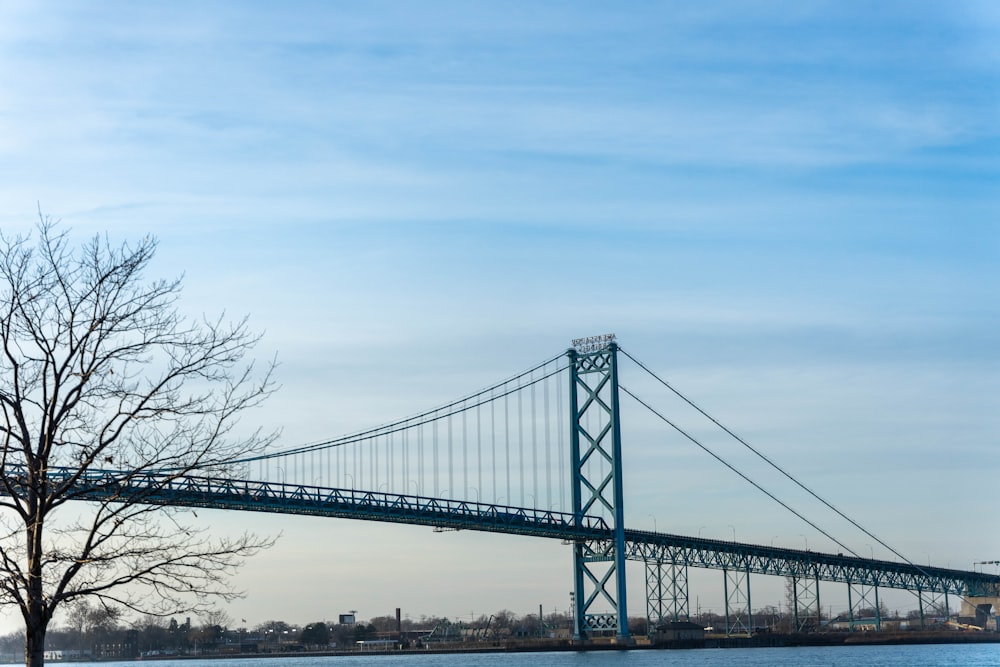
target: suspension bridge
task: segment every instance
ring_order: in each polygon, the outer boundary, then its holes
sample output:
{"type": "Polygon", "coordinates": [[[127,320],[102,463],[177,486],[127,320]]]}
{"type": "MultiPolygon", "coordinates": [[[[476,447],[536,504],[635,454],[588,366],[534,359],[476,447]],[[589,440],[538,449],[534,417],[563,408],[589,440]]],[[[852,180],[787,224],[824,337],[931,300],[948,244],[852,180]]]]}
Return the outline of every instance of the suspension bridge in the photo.
{"type": "Polygon", "coordinates": [[[568,351],[492,386],[432,410],[357,433],[234,462],[225,473],[179,476],[169,471],[48,470],[50,484],[72,484],[74,497],[85,500],[127,500],[152,504],[305,515],[432,526],[438,529],[472,530],[555,539],[568,543],[573,553],[572,575],[574,634],[578,640],[608,635],[629,641],[626,560],[644,563],[646,616],[651,624],[687,620],[690,614],[689,572],[697,568],[722,571],[727,635],[752,634],[751,575],[783,576],[789,583],[796,631],[819,629],[821,584],[846,586],[850,624],[880,627],[880,589],[910,590],[918,599],[921,623],[955,596],[975,605],[1000,598],[1000,575],[914,564],[811,490],[693,403],[619,346],[611,334],[576,340],[568,351]],[[736,542],[627,528],[624,514],[620,397],[625,394],[840,547],[836,554],[736,542]],[[862,557],[708,449],[656,407],[619,382],[619,362],[624,355],[780,473],[893,553],[898,561],[862,557]],[[862,610],[872,609],[876,618],[862,617],[862,610]]]}

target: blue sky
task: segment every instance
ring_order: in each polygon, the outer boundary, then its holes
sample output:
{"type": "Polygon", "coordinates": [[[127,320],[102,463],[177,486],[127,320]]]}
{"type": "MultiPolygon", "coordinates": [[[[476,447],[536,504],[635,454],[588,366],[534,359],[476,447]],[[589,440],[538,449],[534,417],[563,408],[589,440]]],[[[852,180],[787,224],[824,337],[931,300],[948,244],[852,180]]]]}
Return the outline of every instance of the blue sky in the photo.
{"type": "MultiPolygon", "coordinates": [[[[1000,280],[1000,8],[986,2],[934,2],[616,3],[116,3],[4,2],[0,9],[0,229],[28,230],[39,206],[83,236],[102,231],[123,239],[151,232],[161,240],[157,266],[163,275],[185,274],[188,312],[248,314],[266,334],[260,353],[280,356],[282,390],[258,420],[282,428],[287,445],[324,438],[419,411],[492,383],[563,349],[573,337],[615,330],[624,346],[914,559],[959,567],[1000,556],[994,525],[1000,420],[1000,280]]],[[[280,545],[248,565],[238,582],[250,595],[231,611],[253,623],[274,615],[303,623],[357,607],[363,617],[403,609],[442,614],[565,606],[570,557],[560,546],[378,526],[255,517],[235,521],[286,534],[280,545]],[[289,595],[310,594],[318,577],[334,591],[320,604],[288,603],[289,595]],[[442,593],[441,580],[478,582],[472,594],[442,593]],[[392,556],[402,548],[420,556],[403,572],[392,556]],[[322,560],[305,546],[324,530],[322,560]]],[[[726,538],[737,514],[771,514],[702,457],[645,425],[634,436],[628,512],[636,525],[726,538]]],[[[799,546],[806,531],[781,518],[736,524],[739,539],[799,546]]]]}

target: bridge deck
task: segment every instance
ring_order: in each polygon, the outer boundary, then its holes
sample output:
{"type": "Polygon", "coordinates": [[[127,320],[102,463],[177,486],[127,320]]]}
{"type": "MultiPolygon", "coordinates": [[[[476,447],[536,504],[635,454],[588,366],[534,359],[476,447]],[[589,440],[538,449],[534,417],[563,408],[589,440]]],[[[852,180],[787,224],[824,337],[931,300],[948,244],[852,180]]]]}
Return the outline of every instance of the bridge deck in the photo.
{"type": "MultiPolygon", "coordinates": [[[[49,470],[52,484],[72,483],[74,497],[81,500],[123,500],[123,502],[346,518],[522,535],[567,540],[584,540],[595,543],[612,541],[613,532],[603,518],[583,515],[577,522],[572,514],[536,509],[390,493],[208,477],[178,476],[154,472],[124,476],[118,471],[92,470],[73,481],[71,470],[49,470]]],[[[982,573],[816,552],[626,529],[626,557],[633,560],[673,562],[698,568],[736,570],[775,576],[795,576],[902,589],[976,596],[1000,596],[1000,576],[982,573]]]]}

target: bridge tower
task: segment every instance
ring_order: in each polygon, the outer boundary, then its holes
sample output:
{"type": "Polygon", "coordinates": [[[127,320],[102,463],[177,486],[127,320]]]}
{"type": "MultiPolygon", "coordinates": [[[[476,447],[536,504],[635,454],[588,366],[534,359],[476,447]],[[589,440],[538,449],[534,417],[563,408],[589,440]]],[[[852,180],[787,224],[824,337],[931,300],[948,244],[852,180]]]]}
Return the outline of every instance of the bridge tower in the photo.
{"type": "Polygon", "coordinates": [[[614,536],[610,542],[578,541],[574,543],[574,638],[581,639],[613,632],[620,641],[630,641],[626,601],[625,558],[621,441],[617,360],[618,347],[612,334],[573,340],[573,346],[567,353],[569,360],[569,382],[572,511],[579,526],[585,514],[603,516],[613,528],[614,536]]]}

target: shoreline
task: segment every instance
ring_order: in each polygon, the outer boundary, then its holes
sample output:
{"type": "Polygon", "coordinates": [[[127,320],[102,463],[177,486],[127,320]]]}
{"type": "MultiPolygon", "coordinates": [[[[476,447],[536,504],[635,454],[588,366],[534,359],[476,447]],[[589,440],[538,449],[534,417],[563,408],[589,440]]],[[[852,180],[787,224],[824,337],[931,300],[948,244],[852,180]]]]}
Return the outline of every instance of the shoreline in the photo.
{"type": "Polygon", "coordinates": [[[747,648],[773,648],[819,646],[933,645],[946,644],[1000,643],[1000,633],[959,633],[955,632],[885,633],[832,633],[789,635],[758,635],[751,637],[707,637],[703,640],[683,640],[654,643],[647,642],[617,643],[609,641],[593,642],[576,642],[565,640],[479,644],[453,644],[415,648],[359,650],[355,649],[253,653],[224,653],[191,655],[147,656],[134,658],[133,661],[243,659],[310,657],[333,657],[375,655],[395,656],[474,653],[505,653],[676,650],[747,648]]]}

